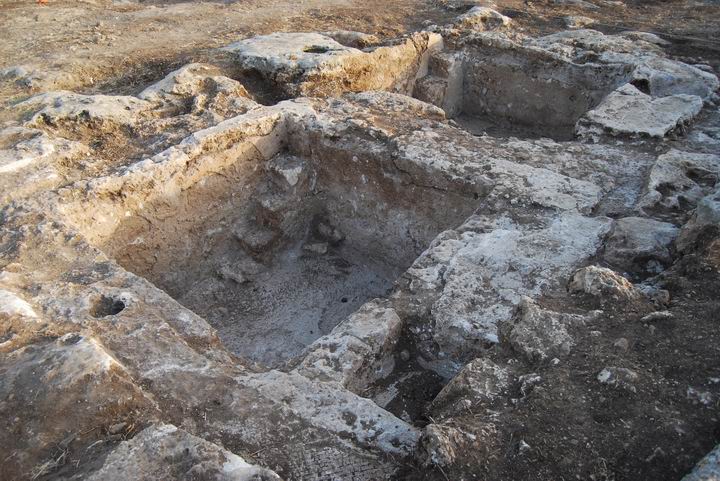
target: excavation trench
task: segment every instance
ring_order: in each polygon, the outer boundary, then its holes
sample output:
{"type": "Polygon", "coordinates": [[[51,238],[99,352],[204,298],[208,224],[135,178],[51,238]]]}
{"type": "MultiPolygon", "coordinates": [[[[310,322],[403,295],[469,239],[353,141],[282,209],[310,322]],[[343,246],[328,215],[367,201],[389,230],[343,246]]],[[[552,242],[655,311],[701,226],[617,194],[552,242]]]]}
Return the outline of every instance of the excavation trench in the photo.
{"type": "Polygon", "coordinates": [[[389,157],[371,149],[365,152],[302,129],[287,134],[279,125],[266,139],[275,136],[271,148],[263,149],[250,142],[237,144],[226,150],[209,154],[196,162],[191,181],[187,170],[162,180],[150,171],[130,185],[100,188],[85,200],[65,205],[68,217],[92,243],[128,270],[147,279],[214,326],[227,348],[238,356],[275,368],[283,365],[373,297],[384,297],[396,279],[440,232],[461,223],[475,209],[472,194],[419,186],[397,169],[389,157]]]}

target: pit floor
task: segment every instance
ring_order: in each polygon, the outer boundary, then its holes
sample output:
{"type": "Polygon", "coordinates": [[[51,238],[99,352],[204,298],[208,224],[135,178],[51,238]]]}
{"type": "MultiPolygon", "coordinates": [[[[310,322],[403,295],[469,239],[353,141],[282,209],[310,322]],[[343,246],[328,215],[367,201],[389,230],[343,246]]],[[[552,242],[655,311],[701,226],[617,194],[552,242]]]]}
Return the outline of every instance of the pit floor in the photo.
{"type": "Polygon", "coordinates": [[[272,367],[279,367],[286,361],[300,354],[302,350],[318,338],[330,332],[335,326],[369,300],[386,294],[397,274],[386,267],[369,262],[349,247],[329,247],[327,253],[321,254],[304,250],[300,242],[276,254],[268,268],[255,276],[250,282],[239,283],[210,274],[194,283],[186,293],[178,298],[179,302],[203,317],[216,329],[225,346],[236,355],[272,367]]]}

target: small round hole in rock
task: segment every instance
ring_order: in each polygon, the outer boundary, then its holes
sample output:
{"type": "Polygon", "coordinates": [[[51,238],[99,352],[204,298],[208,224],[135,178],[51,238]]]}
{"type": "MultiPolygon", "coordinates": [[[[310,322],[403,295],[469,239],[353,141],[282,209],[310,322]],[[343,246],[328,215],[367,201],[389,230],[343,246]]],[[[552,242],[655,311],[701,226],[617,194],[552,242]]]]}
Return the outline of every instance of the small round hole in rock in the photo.
{"type": "Polygon", "coordinates": [[[106,296],[102,296],[91,309],[91,315],[96,318],[100,318],[118,314],[126,307],[123,301],[106,296]]]}
{"type": "Polygon", "coordinates": [[[346,297],[342,297],[341,300],[342,303],[346,303],[348,302],[348,298],[346,297]]]}

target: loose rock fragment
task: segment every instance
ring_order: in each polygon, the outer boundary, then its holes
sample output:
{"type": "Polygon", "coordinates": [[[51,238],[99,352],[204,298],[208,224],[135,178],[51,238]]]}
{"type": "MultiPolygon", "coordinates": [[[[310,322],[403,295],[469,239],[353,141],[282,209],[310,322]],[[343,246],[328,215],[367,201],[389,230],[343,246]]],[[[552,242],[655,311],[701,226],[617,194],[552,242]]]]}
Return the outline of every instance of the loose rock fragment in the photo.
{"type": "Polygon", "coordinates": [[[529,362],[542,361],[555,357],[567,356],[575,342],[568,329],[584,324],[584,316],[559,313],[541,309],[531,298],[523,297],[512,320],[501,325],[500,332],[517,353],[522,353],[529,362]]]}
{"type": "Polygon", "coordinates": [[[717,446],[701,460],[698,463],[689,474],[683,477],[681,481],[709,481],[720,478],[720,446],[717,446]]]}
{"type": "Polygon", "coordinates": [[[635,217],[628,217],[617,220],[612,233],[606,242],[604,257],[610,264],[621,269],[633,271],[648,271],[647,264],[651,261],[656,261],[663,265],[667,265],[672,261],[671,246],[680,230],[672,224],[651,219],[635,217]]]}
{"type": "Polygon", "coordinates": [[[455,460],[467,450],[479,449],[488,445],[484,442],[493,442],[493,435],[496,431],[494,424],[486,424],[475,426],[473,432],[468,432],[455,427],[439,424],[429,424],[423,431],[416,457],[421,465],[429,467],[433,466],[444,467],[452,465],[455,460]]]}
{"type": "Polygon", "coordinates": [[[657,311],[646,315],[641,318],[640,321],[645,323],[649,323],[668,320],[673,319],[674,315],[669,311],[657,311]]]}
{"type": "Polygon", "coordinates": [[[626,279],[610,269],[596,266],[588,266],[577,271],[574,275],[568,287],[571,292],[584,292],[591,295],[602,298],[607,298],[622,299],[626,300],[637,299],[640,295],[639,291],[626,279]]]}
{"type": "Polygon", "coordinates": [[[279,481],[281,478],[271,470],[250,464],[238,456],[218,446],[168,424],[161,424],[148,427],[130,440],[123,442],[108,455],[101,468],[86,479],[94,481],[120,481],[130,479],[141,481],[168,481],[180,479],[192,479],[200,476],[206,479],[215,479],[219,481],[279,481]]]}
{"type": "Polygon", "coordinates": [[[650,173],[647,183],[647,193],[641,200],[639,205],[640,209],[651,212],[655,211],[671,213],[678,213],[682,210],[695,207],[700,200],[707,195],[711,195],[714,187],[720,177],[720,156],[712,154],[696,153],[671,149],[670,151],[659,156],[650,173]]]}
{"type": "Polygon", "coordinates": [[[702,109],[703,101],[699,96],[680,94],[657,98],[653,98],[628,83],[605,98],[598,107],[588,112],[578,122],[576,131],[579,136],[587,138],[603,135],[622,137],[640,137],[644,136],[661,138],[676,130],[684,128],[702,109]]]}
{"type": "Polygon", "coordinates": [[[503,27],[507,27],[512,24],[512,20],[508,17],[503,15],[495,10],[487,7],[475,6],[456,20],[455,25],[458,28],[470,29],[482,31],[497,29],[503,27]]]}
{"type": "Polygon", "coordinates": [[[488,359],[478,358],[465,366],[441,391],[432,402],[431,410],[444,416],[459,414],[463,412],[490,406],[501,396],[506,392],[509,386],[509,368],[499,366],[488,359]]]}
{"type": "Polygon", "coordinates": [[[639,376],[636,372],[626,368],[618,367],[605,367],[597,376],[597,380],[601,383],[632,392],[636,392],[637,390],[635,383],[639,380],[639,376]]]}
{"type": "Polygon", "coordinates": [[[710,229],[717,228],[720,224],[720,186],[714,192],[700,200],[690,220],[681,229],[677,243],[679,251],[689,251],[703,232],[710,229]]]}
{"type": "Polygon", "coordinates": [[[594,24],[595,20],[591,18],[583,16],[567,16],[562,19],[568,28],[572,28],[576,29],[581,28],[594,24]]]}

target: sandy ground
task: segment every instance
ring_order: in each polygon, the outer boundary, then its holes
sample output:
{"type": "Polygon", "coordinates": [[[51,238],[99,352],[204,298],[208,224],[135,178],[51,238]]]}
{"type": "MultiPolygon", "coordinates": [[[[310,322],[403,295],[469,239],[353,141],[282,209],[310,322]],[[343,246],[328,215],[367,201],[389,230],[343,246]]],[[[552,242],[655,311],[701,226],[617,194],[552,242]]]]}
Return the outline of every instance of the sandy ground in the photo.
{"type": "MultiPolygon", "coordinates": [[[[31,0],[4,0],[0,5],[0,103],[16,102],[35,92],[62,89],[90,92],[131,92],[157,79],[174,68],[191,60],[201,60],[213,54],[212,49],[249,36],[277,31],[318,31],[334,29],[356,30],[388,37],[421,28],[425,24],[447,22],[471,2],[452,0],[245,0],[234,2],[184,2],[78,1],[50,0],[42,6],[31,0]],[[19,81],[11,75],[3,76],[2,71],[23,66],[26,75],[19,81]]],[[[535,3],[516,0],[499,0],[495,6],[516,20],[522,30],[538,33],[563,29],[563,15],[586,15],[598,21],[594,28],[607,31],[633,29],[665,33],[675,40],[679,55],[694,54],[717,59],[720,48],[720,32],[716,20],[720,15],[720,6],[715,2],[662,2],[642,3],[597,1],[598,10],[547,1],[535,3]]],[[[0,115],[0,121],[9,119],[0,115]]]]}

